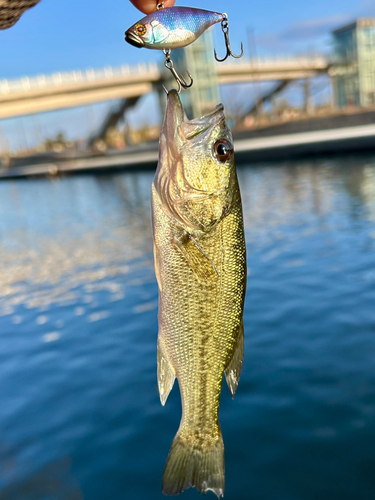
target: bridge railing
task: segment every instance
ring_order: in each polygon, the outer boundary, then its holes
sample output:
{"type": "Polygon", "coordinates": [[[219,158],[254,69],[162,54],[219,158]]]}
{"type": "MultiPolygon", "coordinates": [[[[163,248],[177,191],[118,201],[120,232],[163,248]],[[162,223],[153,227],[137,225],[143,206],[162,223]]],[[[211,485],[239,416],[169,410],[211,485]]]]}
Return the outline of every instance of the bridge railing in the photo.
{"type": "Polygon", "coordinates": [[[248,58],[244,57],[238,60],[232,61],[227,64],[232,66],[241,65],[252,65],[260,67],[276,66],[280,67],[297,66],[305,67],[306,66],[313,67],[327,65],[330,63],[329,59],[320,55],[295,56],[285,55],[277,55],[275,56],[260,56],[248,58]]]}
{"type": "MultiPolygon", "coordinates": [[[[40,75],[33,77],[25,77],[15,80],[0,80],[0,95],[6,95],[11,93],[22,92],[35,89],[44,89],[59,86],[76,84],[88,82],[105,81],[111,80],[120,77],[124,77],[134,75],[146,75],[154,74],[159,71],[159,65],[154,62],[149,63],[140,63],[134,66],[124,65],[117,67],[108,67],[101,69],[88,69],[83,71],[61,72],[48,75],[40,75]]],[[[292,68],[322,68],[330,63],[327,59],[320,55],[288,56],[279,55],[272,57],[269,56],[252,58],[243,58],[220,67],[224,72],[228,72],[232,68],[247,65],[251,65],[255,69],[260,71],[267,68],[287,69],[292,68]]]]}
{"type": "Polygon", "coordinates": [[[25,77],[14,80],[0,80],[0,94],[6,94],[34,89],[40,89],[67,84],[81,83],[110,80],[117,77],[135,75],[148,74],[158,72],[158,64],[154,62],[150,63],[141,63],[132,66],[128,65],[123,65],[119,67],[106,67],[102,69],[88,69],[84,71],[61,72],[48,75],[43,74],[33,77],[25,77]]]}

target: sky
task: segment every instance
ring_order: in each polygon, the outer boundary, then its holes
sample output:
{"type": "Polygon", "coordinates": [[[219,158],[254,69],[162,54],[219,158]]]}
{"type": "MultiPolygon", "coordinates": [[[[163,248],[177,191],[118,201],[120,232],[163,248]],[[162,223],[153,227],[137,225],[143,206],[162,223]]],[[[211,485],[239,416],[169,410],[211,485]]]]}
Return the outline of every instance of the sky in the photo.
{"type": "MultiPolygon", "coordinates": [[[[0,31],[0,80],[62,71],[79,70],[126,64],[135,64],[139,61],[161,61],[159,52],[145,49],[137,49],[124,42],[124,31],[143,16],[128,0],[44,0],[25,13],[17,24],[8,30],[0,31]]],[[[254,33],[257,53],[261,55],[323,53],[330,53],[330,31],[335,28],[358,17],[375,17],[375,0],[315,0],[311,3],[294,0],[266,0],[259,2],[248,0],[238,0],[229,3],[223,0],[186,1],[181,4],[224,12],[228,13],[232,47],[235,52],[243,40],[246,56],[255,51],[253,40],[249,45],[249,32],[254,33]]],[[[38,128],[44,136],[48,127],[53,131],[55,116],[62,125],[74,115],[76,128],[81,121],[82,135],[90,125],[87,110],[71,112],[45,113],[38,118],[24,117],[21,125],[28,133],[29,123],[39,122],[38,128]]],[[[2,120],[0,125],[12,146],[20,128],[17,120],[2,120]]],[[[91,113],[99,123],[107,111],[109,104],[93,106],[91,113]]],[[[224,51],[224,45],[219,26],[214,26],[214,39],[219,55],[224,51]]],[[[142,116],[141,111],[157,105],[150,96],[141,102],[136,116],[142,116]]],[[[228,89],[222,95],[224,102],[228,89]]],[[[159,116],[155,107],[154,115],[159,116]]],[[[74,129],[73,135],[80,131],[74,129]]],[[[29,142],[34,142],[30,136],[29,142]]]]}

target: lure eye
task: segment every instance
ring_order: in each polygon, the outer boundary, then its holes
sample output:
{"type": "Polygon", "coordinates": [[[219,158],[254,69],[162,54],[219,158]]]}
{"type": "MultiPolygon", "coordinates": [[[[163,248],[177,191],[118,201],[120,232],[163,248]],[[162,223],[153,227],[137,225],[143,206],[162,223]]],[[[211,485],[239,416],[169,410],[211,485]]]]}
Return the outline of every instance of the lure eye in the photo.
{"type": "Polygon", "coordinates": [[[137,24],[135,27],[135,29],[136,33],[140,36],[142,36],[146,33],[146,29],[145,25],[141,24],[137,24]]]}
{"type": "Polygon", "coordinates": [[[225,162],[229,159],[230,159],[233,154],[233,146],[228,140],[224,139],[219,139],[215,144],[214,149],[216,157],[220,162],[225,162]]]}

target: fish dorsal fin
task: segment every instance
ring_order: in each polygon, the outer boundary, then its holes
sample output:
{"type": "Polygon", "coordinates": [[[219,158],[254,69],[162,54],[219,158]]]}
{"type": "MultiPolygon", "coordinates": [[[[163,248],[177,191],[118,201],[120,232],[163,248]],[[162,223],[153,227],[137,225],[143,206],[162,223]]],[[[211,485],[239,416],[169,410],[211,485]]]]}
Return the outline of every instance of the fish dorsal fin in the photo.
{"type": "Polygon", "coordinates": [[[244,333],[243,322],[242,320],[239,329],[239,334],[236,345],[234,350],[233,355],[229,364],[225,371],[226,380],[233,399],[238,385],[242,367],[244,352],[244,333]]]}
{"type": "Polygon", "coordinates": [[[161,403],[164,406],[171,390],[172,390],[176,376],[175,377],[175,372],[171,364],[168,360],[160,338],[158,338],[157,349],[157,373],[159,393],[160,397],[161,403]]]}
{"type": "Polygon", "coordinates": [[[214,264],[197,242],[193,240],[191,236],[186,233],[183,238],[175,241],[175,244],[200,283],[214,282],[219,278],[219,274],[214,264]]]}

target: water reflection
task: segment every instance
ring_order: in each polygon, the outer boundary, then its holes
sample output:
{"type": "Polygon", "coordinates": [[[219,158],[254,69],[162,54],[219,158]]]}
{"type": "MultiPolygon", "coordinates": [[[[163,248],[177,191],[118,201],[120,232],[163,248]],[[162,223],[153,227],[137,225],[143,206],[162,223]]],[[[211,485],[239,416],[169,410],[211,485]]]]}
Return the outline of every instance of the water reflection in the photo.
{"type": "MultiPolygon", "coordinates": [[[[77,300],[76,287],[89,282],[93,283],[130,271],[127,263],[151,253],[150,204],[150,186],[153,173],[61,179],[7,182],[0,185],[0,291],[1,301],[0,314],[9,314],[13,307],[23,303],[30,307],[46,307],[52,303],[71,304],[77,300]],[[41,289],[30,291],[30,282],[39,285],[53,284],[53,290],[41,289]],[[65,283],[56,286],[63,278],[65,283]]],[[[277,237],[282,238],[282,226],[289,222],[302,223],[301,214],[319,215],[318,224],[324,224],[324,216],[328,214],[350,213],[354,219],[359,206],[365,210],[368,218],[375,220],[375,161],[367,158],[363,165],[356,158],[344,160],[331,160],[294,164],[256,166],[252,169],[239,169],[246,223],[251,230],[248,237],[261,232],[268,234],[270,226],[274,227],[277,237]],[[342,198],[343,191],[349,193],[349,198],[342,198]]],[[[119,285],[110,282],[105,285],[114,288],[112,292],[120,298],[124,292],[119,285]]]]}
{"type": "MultiPolygon", "coordinates": [[[[146,256],[151,260],[151,238],[149,197],[151,175],[130,174],[126,176],[92,178],[88,177],[67,179],[12,182],[0,185],[1,210],[0,229],[0,315],[12,314],[14,307],[23,304],[28,308],[70,305],[77,302],[80,286],[90,283],[101,283],[95,287],[97,292],[105,287],[116,301],[124,297],[123,286],[112,281],[102,282],[130,271],[127,263],[146,256]]],[[[20,323],[23,319],[18,315],[14,323],[20,323]]]]}
{"type": "MultiPolygon", "coordinates": [[[[164,462],[181,414],[177,389],[171,392],[167,411],[159,405],[156,382],[157,287],[153,270],[150,216],[151,172],[5,182],[0,184],[0,436],[0,500],[87,499],[161,499],[160,483],[164,462]]],[[[238,499],[368,500],[375,487],[374,476],[362,467],[363,463],[373,464],[375,354],[375,157],[348,158],[259,165],[239,169],[248,251],[249,277],[245,309],[246,355],[241,383],[234,404],[224,390],[220,417],[226,446],[228,496],[238,499]]],[[[196,498],[195,492],[186,492],[184,498],[196,498]]]]}
{"type": "Polygon", "coordinates": [[[280,215],[285,223],[285,215],[298,211],[310,211],[317,215],[323,215],[336,210],[340,212],[341,202],[345,201],[351,203],[357,199],[371,218],[373,218],[375,203],[375,162],[373,158],[350,157],[345,159],[320,160],[300,162],[296,164],[285,163],[273,165],[256,165],[252,171],[246,170],[240,170],[241,183],[246,215],[251,218],[250,222],[269,219],[269,214],[280,215]],[[351,196],[344,200],[341,196],[344,191],[351,196]]]}

